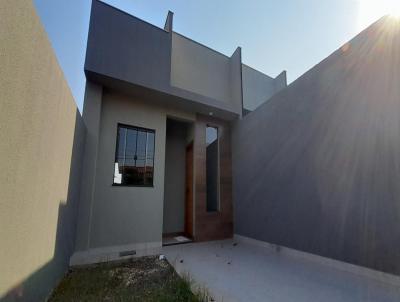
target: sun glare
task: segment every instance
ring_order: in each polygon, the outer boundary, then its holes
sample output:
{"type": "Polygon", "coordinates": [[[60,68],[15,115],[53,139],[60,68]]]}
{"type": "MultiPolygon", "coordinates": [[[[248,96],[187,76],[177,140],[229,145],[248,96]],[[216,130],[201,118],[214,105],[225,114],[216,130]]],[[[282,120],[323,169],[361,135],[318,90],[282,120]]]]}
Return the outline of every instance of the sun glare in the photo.
{"type": "Polygon", "coordinates": [[[400,0],[358,0],[359,4],[359,15],[358,19],[359,19],[358,23],[359,29],[363,29],[381,17],[385,15],[389,15],[395,18],[400,20],[400,0]]]}

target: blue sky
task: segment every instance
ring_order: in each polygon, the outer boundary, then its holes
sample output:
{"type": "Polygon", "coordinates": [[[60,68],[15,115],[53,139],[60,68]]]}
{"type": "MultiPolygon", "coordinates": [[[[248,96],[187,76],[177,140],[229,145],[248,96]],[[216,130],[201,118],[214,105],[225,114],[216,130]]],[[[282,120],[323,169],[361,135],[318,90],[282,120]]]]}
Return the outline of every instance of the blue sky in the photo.
{"type": "MultiPolygon", "coordinates": [[[[376,8],[377,3],[394,0],[346,0],[248,0],[244,1],[208,0],[104,0],[106,2],[153,24],[163,27],[168,10],[174,11],[174,30],[230,56],[238,45],[242,47],[243,62],[273,77],[277,75],[283,70],[287,70],[290,83],[335,50],[365,27],[387,11],[376,8]]],[[[91,0],[34,0],[35,5],[51,41],[52,45],[72,91],[79,109],[82,109],[85,81],[83,70],[91,0]]]]}

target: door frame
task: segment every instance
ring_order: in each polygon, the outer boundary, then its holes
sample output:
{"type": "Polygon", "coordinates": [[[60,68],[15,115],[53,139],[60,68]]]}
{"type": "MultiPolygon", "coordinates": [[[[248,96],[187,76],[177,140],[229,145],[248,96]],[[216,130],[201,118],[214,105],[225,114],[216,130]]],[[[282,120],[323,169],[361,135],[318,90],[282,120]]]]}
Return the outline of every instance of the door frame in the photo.
{"type": "Polygon", "coordinates": [[[194,238],[194,144],[192,140],[186,147],[185,162],[185,232],[186,236],[191,237],[189,238],[194,238]]]}

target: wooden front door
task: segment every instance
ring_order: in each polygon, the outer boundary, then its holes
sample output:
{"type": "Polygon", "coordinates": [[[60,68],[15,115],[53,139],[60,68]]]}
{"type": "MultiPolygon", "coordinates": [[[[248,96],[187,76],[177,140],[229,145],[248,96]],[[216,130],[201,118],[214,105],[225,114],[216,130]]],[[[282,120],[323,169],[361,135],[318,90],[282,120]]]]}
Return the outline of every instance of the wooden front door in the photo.
{"type": "Polygon", "coordinates": [[[186,163],[185,170],[186,168],[185,177],[185,231],[186,235],[192,238],[193,236],[193,143],[190,143],[186,148],[186,163]]]}

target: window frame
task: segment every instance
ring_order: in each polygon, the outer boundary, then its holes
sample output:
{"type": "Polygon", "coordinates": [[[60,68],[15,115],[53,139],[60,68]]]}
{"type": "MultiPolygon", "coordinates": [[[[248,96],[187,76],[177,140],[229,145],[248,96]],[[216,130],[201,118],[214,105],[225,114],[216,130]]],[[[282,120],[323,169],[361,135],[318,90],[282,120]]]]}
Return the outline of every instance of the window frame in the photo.
{"type": "MultiPolygon", "coordinates": [[[[217,178],[217,206],[216,210],[209,210],[207,207],[208,206],[207,199],[207,191],[206,193],[206,213],[209,214],[216,214],[221,212],[221,189],[220,168],[220,155],[221,157],[220,148],[220,126],[212,123],[206,123],[206,129],[205,129],[207,132],[207,128],[215,128],[217,131],[217,139],[216,137],[217,143],[217,178]]],[[[206,177],[206,187],[207,185],[207,175],[206,177]]],[[[206,162],[207,160],[207,154],[206,156],[206,162]]],[[[206,144],[205,143],[207,149],[207,142],[206,144]]],[[[206,176],[207,174],[207,169],[206,171],[206,176]]],[[[204,151],[207,152],[207,150],[204,151]]]]}
{"type": "Polygon", "coordinates": [[[126,124],[122,123],[118,123],[116,129],[116,137],[115,152],[113,166],[115,170],[115,162],[116,164],[118,156],[119,136],[119,131],[120,127],[139,131],[149,132],[154,134],[154,138],[153,171],[153,175],[151,184],[142,184],[144,185],[136,184],[119,184],[114,182],[115,172],[113,174],[112,186],[119,187],[133,187],[154,188],[154,174],[155,168],[156,138],[156,130],[154,129],[147,128],[136,126],[126,124]]]}

